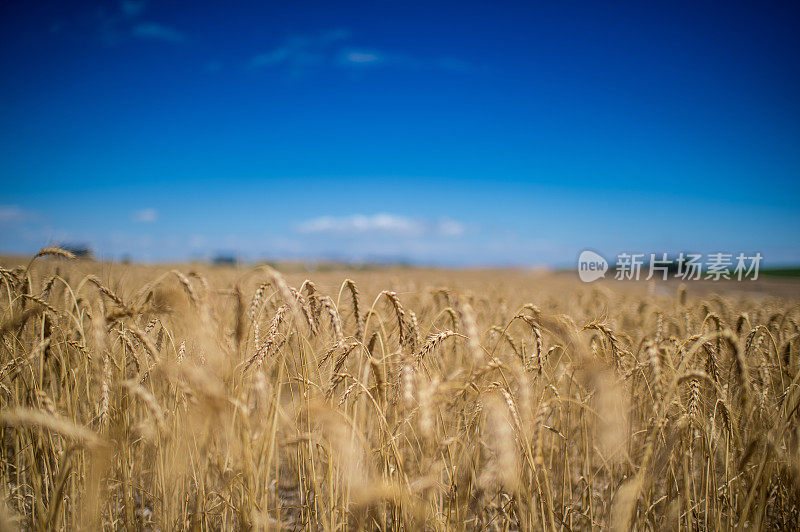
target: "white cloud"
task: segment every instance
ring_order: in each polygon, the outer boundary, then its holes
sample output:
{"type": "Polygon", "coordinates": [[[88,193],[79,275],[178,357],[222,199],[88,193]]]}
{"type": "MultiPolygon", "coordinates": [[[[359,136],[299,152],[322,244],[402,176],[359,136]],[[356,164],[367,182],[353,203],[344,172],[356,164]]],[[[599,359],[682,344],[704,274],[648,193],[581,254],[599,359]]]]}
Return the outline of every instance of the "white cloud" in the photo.
{"type": "Polygon", "coordinates": [[[332,49],[337,43],[349,39],[350,31],[342,29],[323,32],[315,35],[294,35],[287,38],[278,46],[268,51],[253,56],[250,61],[250,67],[257,68],[284,65],[296,68],[322,62],[330,58],[332,54],[332,49]]]}
{"type": "Polygon", "coordinates": [[[436,228],[436,232],[444,236],[459,236],[465,233],[466,229],[464,225],[459,222],[452,220],[448,219],[444,219],[439,221],[436,228]]]}
{"type": "Polygon", "coordinates": [[[186,41],[186,35],[182,32],[170,27],[156,23],[142,22],[134,26],[131,31],[133,36],[141,39],[165,41],[167,42],[180,43],[186,41]]]}
{"type": "Polygon", "coordinates": [[[375,52],[355,51],[348,51],[343,54],[342,59],[344,62],[354,64],[373,64],[381,61],[381,56],[375,52]]]}
{"type": "Polygon", "coordinates": [[[349,235],[382,234],[391,234],[401,236],[415,236],[430,235],[451,237],[462,235],[466,228],[460,223],[453,220],[445,219],[435,222],[431,222],[393,214],[381,213],[382,214],[368,215],[358,214],[340,217],[324,216],[308,220],[296,226],[296,231],[303,234],[324,234],[345,236],[349,235]]]}
{"type": "Polygon", "coordinates": [[[6,224],[21,223],[34,220],[36,219],[36,215],[34,212],[23,209],[15,205],[0,205],[0,224],[6,224]]]}
{"type": "Polygon", "coordinates": [[[342,217],[325,216],[306,221],[298,226],[298,232],[309,234],[318,233],[339,234],[366,233],[370,232],[404,234],[408,235],[417,234],[423,231],[424,227],[420,222],[405,217],[388,214],[378,214],[373,216],[361,215],[354,215],[342,217]]]}
{"type": "Polygon", "coordinates": [[[457,58],[430,56],[426,57],[417,57],[401,53],[394,53],[350,44],[351,34],[348,30],[339,29],[312,35],[295,35],[287,38],[277,46],[251,58],[249,64],[251,68],[272,68],[281,67],[290,69],[295,73],[302,72],[312,66],[337,66],[343,68],[351,67],[382,66],[406,69],[417,69],[421,68],[459,72],[467,71],[471,65],[457,58]]]}
{"type": "Polygon", "coordinates": [[[399,53],[393,53],[371,49],[349,47],[341,50],[338,57],[338,64],[343,67],[374,66],[381,66],[413,70],[424,69],[457,72],[466,72],[470,70],[470,64],[460,59],[448,57],[422,57],[399,53]]]}
{"type": "Polygon", "coordinates": [[[158,219],[158,212],[154,209],[150,208],[146,208],[134,212],[132,217],[134,222],[141,223],[155,223],[158,219]]]}
{"type": "MultiPolygon", "coordinates": [[[[136,39],[172,43],[184,43],[187,39],[187,34],[171,26],[156,22],[143,20],[142,16],[147,9],[148,0],[121,0],[113,6],[107,5],[99,7],[89,21],[96,27],[90,29],[98,32],[100,37],[107,45],[114,46],[136,39]]],[[[75,30],[81,29],[76,26],[75,30]]]]}

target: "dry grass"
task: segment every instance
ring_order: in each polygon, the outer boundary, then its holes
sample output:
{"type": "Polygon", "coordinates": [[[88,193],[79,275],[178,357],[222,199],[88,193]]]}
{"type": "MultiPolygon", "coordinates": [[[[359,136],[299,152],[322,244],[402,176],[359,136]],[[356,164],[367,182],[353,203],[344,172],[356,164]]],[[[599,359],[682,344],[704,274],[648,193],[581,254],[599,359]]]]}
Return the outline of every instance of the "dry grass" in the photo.
{"type": "Polygon", "coordinates": [[[797,301],[775,297],[697,295],[689,288],[648,296],[644,290],[587,285],[554,277],[507,274],[405,272],[321,274],[313,282],[284,277],[270,268],[175,270],[78,262],[51,248],[20,267],[0,269],[0,497],[0,529],[348,529],[525,530],[798,528],[800,370],[797,301]]]}

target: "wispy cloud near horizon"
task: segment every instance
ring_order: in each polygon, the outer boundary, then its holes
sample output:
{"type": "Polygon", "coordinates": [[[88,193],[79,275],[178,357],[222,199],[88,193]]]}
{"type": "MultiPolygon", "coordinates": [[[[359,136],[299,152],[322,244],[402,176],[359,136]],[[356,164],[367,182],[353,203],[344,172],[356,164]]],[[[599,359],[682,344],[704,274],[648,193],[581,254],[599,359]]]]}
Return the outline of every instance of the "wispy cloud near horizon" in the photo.
{"type": "Polygon", "coordinates": [[[366,48],[353,47],[341,50],[338,56],[338,65],[346,67],[375,67],[379,66],[415,70],[434,70],[452,72],[468,72],[472,66],[467,62],[453,57],[422,57],[399,53],[394,53],[366,48]]]}
{"type": "Polygon", "coordinates": [[[456,58],[435,56],[419,57],[401,53],[381,50],[366,46],[359,46],[352,42],[352,35],[349,30],[337,29],[311,35],[291,35],[276,47],[250,57],[249,66],[255,69],[283,67],[295,73],[308,71],[312,67],[368,67],[383,66],[414,69],[425,68],[455,72],[464,72],[470,69],[470,63],[456,58]]]}
{"type": "Polygon", "coordinates": [[[187,33],[168,23],[152,20],[152,17],[146,16],[148,2],[141,0],[124,0],[115,4],[107,4],[98,8],[92,13],[83,14],[77,13],[72,16],[51,23],[51,32],[64,34],[70,31],[96,35],[105,45],[114,46],[137,40],[177,44],[185,43],[188,39],[187,33]]]}
{"type": "Polygon", "coordinates": [[[372,51],[344,51],[340,58],[345,62],[355,64],[372,64],[381,62],[382,57],[379,53],[372,51]]]}
{"type": "Polygon", "coordinates": [[[349,39],[351,35],[348,29],[338,29],[327,31],[314,35],[293,35],[285,38],[281,44],[265,52],[257,54],[251,58],[249,65],[253,68],[259,68],[282,65],[292,68],[303,68],[331,60],[332,49],[336,44],[349,39]]]}
{"type": "Polygon", "coordinates": [[[338,217],[332,216],[324,216],[304,221],[295,227],[296,232],[303,234],[322,234],[344,236],[370,234],[391,234],[399,236],[415,237],[424,235],[452,237],[462,235],[465,231],[465,226],[456,220],[444,219],[434,222],[394,214],[381,213],[373,215],[356,214],[338,217]]]}

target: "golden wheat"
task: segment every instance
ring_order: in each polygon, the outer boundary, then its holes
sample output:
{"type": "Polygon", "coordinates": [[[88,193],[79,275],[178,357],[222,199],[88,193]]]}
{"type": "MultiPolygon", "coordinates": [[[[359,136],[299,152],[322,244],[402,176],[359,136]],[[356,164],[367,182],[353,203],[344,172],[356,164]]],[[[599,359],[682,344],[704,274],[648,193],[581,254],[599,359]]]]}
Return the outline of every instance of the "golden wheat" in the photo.
{"type": "Polygon", "coordinates": [[[48,247],[20,268],[4,263],[0,271],[0,528],[114,530],[256,529],[521,530],[798,528],[800,524],[800,306],[790,297],[706,296],[693,285],[661,284],[670,294],[633,283],[585,285],[559,274],[535,277],[521,272],[442,272],[423,270],[317,272],[313,281],[260,266],[249,272],[205,267],[186,274],[177,269],[72,261],[69,252],[48,247]]]}

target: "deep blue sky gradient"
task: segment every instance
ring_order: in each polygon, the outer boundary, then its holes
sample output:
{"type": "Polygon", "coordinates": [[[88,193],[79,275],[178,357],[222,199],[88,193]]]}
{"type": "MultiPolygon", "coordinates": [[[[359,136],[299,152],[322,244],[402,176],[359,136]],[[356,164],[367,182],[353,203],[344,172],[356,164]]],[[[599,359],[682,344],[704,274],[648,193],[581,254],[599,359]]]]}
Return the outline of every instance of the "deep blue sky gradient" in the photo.
{"type": "Polygon", "coordinates": [[[797,2],[554,3],[382,2],[152,2],[14,2],[0,7],[0,252],[29,252],[56,241],[88,242],[103,256],[159,260],[201,257],[228,250],[249,258],[405,259],[434,264],[571,264],[581,249],[590,248],[610,256],[620,252],[762,252],[766,264],[800,263],[800,6],[797,2]]]}

